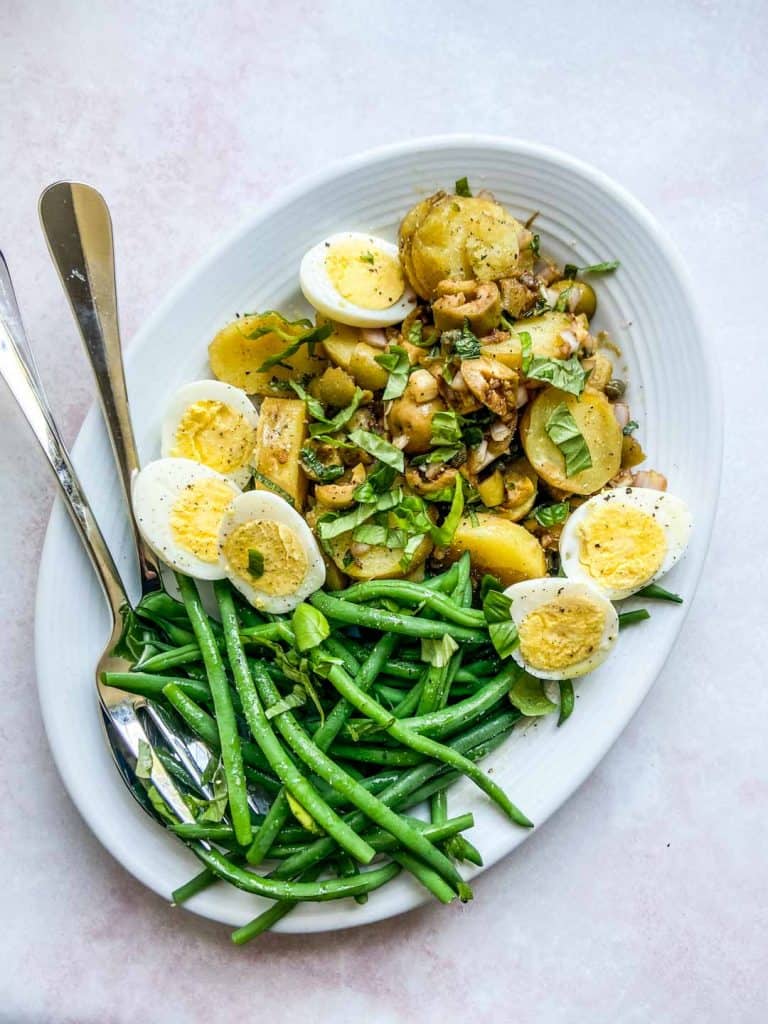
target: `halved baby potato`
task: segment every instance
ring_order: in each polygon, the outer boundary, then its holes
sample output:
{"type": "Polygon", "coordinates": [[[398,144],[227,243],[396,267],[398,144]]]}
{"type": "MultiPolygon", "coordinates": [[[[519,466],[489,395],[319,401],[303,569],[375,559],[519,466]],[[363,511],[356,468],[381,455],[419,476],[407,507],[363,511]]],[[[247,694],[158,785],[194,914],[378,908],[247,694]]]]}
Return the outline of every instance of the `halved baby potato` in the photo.
{"type": "Polygon", "coordinates": [[[597,492],[619,471],[622,455],[622,431],[614,415],[611,405],[602,393],[585,391],[579,398],[549,386],[538,395],[527,408],[520,425],[520,436],[525,453],[536,472],[551,486],[567,493],[586,495],[597,492]],[[546,432],[546,425],[554,410],[563,403],[567,406],[587,444],[593,465],[569,477],[565,474],[565,457],[546,432]]]}
{"type": "Polygon", "coordinates": [[[491,573],[499,577],[505,586],[527,579],[544,577],[547,573],[546,557],[540,543],[530,532],[520,525],[493,513],[477,512],[475,521],[469,517],[464,518],[460,523],[447,550],[448,562],[456,561],[466,550],[470,553],[473,572],[478,575],[491,573]]]}
{"type": "Polygon", "coordinates": [[[382,546],[372,546],[361,552],[361,546],[354,544],[351,531],[329,540],[329,548],[334,562],[341,571],[351,578],[357,580],[403,578],[423,564],[433,549],[433,542],[426,536],[414,553],[406,570],[401,564],[403,549],[392,549],[382,546]]]}
{"type": "Polygon", "coordinates": [[[481,345],[483,355],[492,356],[512,369],[520,370],[522,363],[520,332],[525,330],[530,336],[533,356],[562,359],[569,355],[570,347],[561,339],[561,331],[572,330],[574,325],[574,317],[568,314],[551,311],[536,317],[530,317],[518,322],[508,339],[481,345]]]}
{"type": "Polygon", "coordinates": [[[285,360],[286,366],[272,366],[263,371],[259,369],[265,361],[283,351],[297,338],[309,330],[306,323],[291,323],[275,312],[239,317],[219,331],[209,345],[209,358],[212,370],[216,378],[244,390],[249,394],[276,395],[282,393],[270,384],[274,379],[281,380],[296,379],[321,373],[326,364],[317,352],[311,353],[309,345],[304,345],[285,360]]]}

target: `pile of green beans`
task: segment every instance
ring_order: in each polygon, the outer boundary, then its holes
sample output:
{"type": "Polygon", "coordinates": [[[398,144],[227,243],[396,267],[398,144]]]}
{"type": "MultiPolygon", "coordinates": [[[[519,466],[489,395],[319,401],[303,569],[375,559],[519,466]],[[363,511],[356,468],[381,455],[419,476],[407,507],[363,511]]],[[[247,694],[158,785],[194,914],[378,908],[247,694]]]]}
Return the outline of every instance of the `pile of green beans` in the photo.
{"type": "MultiPolygon", "coordinates": [[[[182,824],[168,816],[167,826],[196,855],[203,869],[172,895],[180,905],[215,883],[226,882],[271,904],[232,936],[238,945],[268,930],[301,902],[348,898],[360,903],[403,871],[410,874],[441,903],[472,898],[471,888],[458,869],[462,862],[482,866],[482,856],[464,833],[473,827],[472,814],[448,811],[449,788],[462,776],[473,782],[514,826],[531,827],[532,823],[478,763],[507,738],[521,716],[508,697],[522,671],[512,659],[500,662],[491,643],[479,596],[473,593],[468,555],[445,572],[421,582],[382,580],[356,584],[336,593],[316,592],[309,603],[328,623],[329,636],[318,636],[307,650],[292,616],[264,615],[247,606],[226,581],[214,584],[219,619],[207,615],[192,579],[178,576],[181,602],[162,592],[145,598],[138,608],[133,646],[138,652],[131,672],[105,675],[105,682],[155,699],[214,752],[204,793],[172,758],[168,765],[182,781],[195,822],[182,824]],[[427,802],[428,821],[408,813],[427,802]]],[[[573,707],[573,689],[567,681],[561,685],[561,721],[573,707]]],[[[635,612],[627,616],[627,625],[648,613],[635,612]]]]}

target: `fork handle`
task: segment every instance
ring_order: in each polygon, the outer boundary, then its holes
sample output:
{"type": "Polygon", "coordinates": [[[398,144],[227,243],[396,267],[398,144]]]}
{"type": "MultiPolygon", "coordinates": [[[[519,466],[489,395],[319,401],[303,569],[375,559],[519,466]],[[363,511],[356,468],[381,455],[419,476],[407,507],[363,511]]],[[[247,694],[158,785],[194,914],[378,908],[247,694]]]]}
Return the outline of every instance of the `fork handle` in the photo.
{"type": "Polygon", "coordinates": [[[88,185],[63,180],[50,186],[41,195],[39,205],[40,220],[50,252],[78,325],[96,380],[99,399],[118,467],[127,504],[138,557],[143,591],[154,589],[161,583],[158,561],[139,533],[133,513],[131,495],[133,480],[140,467],[130,416],[122,356],[117,307],[113,240],[111,219],[107,205],[100,193],[88,185]]]}
{"type": "Polygon", "coordinates": [[[113,614],[116,619],[128,599],[117,569],[69,458],[66,448],[54,421],[33,362],[9,272],[4,257],[0,252],[0,371],[45,454],[63,493],[68,510],[101,582],[113,614]]]}

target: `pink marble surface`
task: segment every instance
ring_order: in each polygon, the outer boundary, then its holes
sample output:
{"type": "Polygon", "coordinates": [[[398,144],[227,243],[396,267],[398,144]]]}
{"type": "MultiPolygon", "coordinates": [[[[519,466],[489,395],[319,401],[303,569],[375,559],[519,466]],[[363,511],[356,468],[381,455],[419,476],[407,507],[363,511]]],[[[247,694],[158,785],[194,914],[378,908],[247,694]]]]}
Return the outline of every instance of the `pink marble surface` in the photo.
{"type": "Polygon", "coordinates": [[[764,277],[766,262],[767,8],[756,0],[598,4],[462,3],[284,3],[104,3],[5,0],[0,9],[0,235],[54,408],[71,441],[93,396],[91,381],[37,225],[35,205],[41,187],[60,176],[91,181],[107,195],[115,218],[124,335],[130,337],[170,286],[244,212],[323,162],[371,145],[431,132],[476,130],[529,136],[589,159],[634,191],[664,222],[694,270],[704,312],[722,352],[727,436],[723,500],[705,577],[673,657],[630,727],[578,794],[516,853],[479,880],[473,905],[427,909],[365,929],[307,938],[274,936],[243,950],[232,949],[225,929],[170,908],[127,875],[87,832],[60,784],[41,726],[31,660],[35,575],[53,489],[12,401],[0,388],[0,662],[4,670],[4,709],[0,725],[0,875],[3,892],[0,937],[0,1020],[14,1022],[189,1022],[222,1020],[428,1022],[761,1022],[768,1019],[767,771],[763,530],[766,488],[764,277]]]}

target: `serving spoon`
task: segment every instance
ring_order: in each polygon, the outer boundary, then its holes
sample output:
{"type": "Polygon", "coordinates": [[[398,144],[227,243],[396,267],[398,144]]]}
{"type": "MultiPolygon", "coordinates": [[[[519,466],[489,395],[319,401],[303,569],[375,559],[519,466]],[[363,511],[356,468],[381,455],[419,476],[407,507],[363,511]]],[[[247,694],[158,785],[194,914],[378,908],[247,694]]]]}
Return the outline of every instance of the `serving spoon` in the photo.
{"type": "Polygon", "coordinates": [[[148,706],[147,699],[104,685],[101,675],[106,672],[129,672],[132,662],[117,652],[130,604],[122,580],[75,471],[52,414],[35,365],[4,256],[0,252],[0,371],[43,451],[60,487],[66,506],[103,589],[111,615],[111,632],[105,649],[96,666],[95,683],[112,755],[131,792],[146,811],[150,809],[126,770],[129,766],[135,779],[138,765],[143,780],[152,786],[168,809],[180,822],[192,822],[194,818],[184,798],[164,766],[137,713],[148,706]]]}

